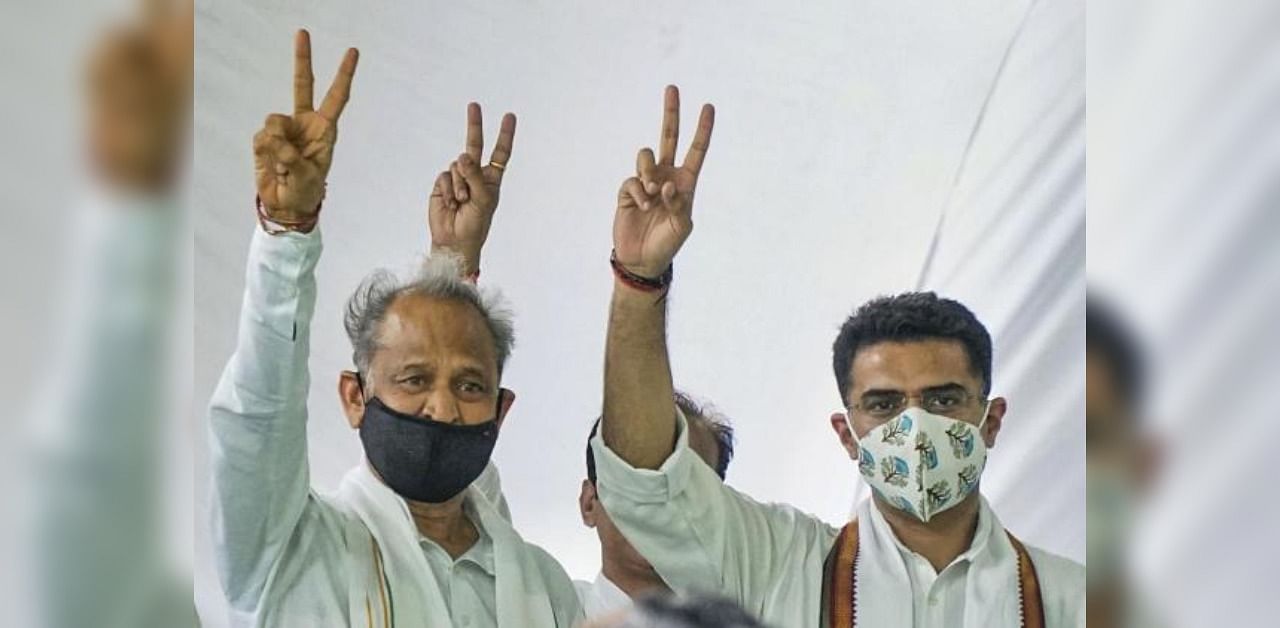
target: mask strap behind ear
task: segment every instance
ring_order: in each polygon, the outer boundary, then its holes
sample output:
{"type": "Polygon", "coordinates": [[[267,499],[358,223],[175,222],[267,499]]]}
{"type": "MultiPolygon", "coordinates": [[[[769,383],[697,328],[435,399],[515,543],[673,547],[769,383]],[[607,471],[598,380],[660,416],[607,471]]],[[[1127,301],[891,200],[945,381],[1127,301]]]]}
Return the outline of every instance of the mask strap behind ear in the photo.
{"type": "Polygon", "coordinates": [[[361,396],[362,399],[365,404],[368,404],[370,400],[365,394],[365,388],[362,375],[358,369],[354,373],[361,396]]]}
{"type": "Polygon", "coordinates": [[[977,428],[980,432],[982,430],[988,417],[991,406],[993,402],[993,399],[988,399],[985,407],[984,408],[983,416],[978,425],[977,428]]]}
{"type": "Polygon", "coordinates": [[[845,422],[856,445],[860,446],[860,439],[857,435],[851,420],[852,411],[847,408],[844,414],[845,422]]]}

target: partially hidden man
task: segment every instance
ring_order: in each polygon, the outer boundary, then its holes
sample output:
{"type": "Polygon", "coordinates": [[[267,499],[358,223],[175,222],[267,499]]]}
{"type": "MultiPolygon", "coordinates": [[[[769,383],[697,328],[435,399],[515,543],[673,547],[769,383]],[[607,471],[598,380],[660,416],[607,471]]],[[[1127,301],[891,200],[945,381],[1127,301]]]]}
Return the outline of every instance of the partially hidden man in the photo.
{"type": "MultiPolygon", "coordinates": [[[[692,230],[692,202],[714,123],[714,109],[704,105],[691,147],[682,165],[675,165],[679,108],[678,90],[668,86],[659,153],[641,149],[635,174],[621,188],[613,228],[615,278],[606,346],[604,405],[601,433],[593,440],[600,498],[616,526],[674,590],[706,588],[727,596],[767,622],[780,627],[1083,627],[1085,570],[1079,564],[1028,546],[1006,531],[978,488],[989,450],[994,447],[1008,407],[1005,399],[991,396],[992,342],[986,329],[964,305],[929,293],[910,293],[868,301],[844,322],[834,344],[833,368],[844,411],[829,418],[835,433],[874,495],[857,507],[854,519],[838,529],[787,505],[761,504],[722,483],[690,450],[688,420],[671,402],[672,382],[666,340],[666,296],[673,277],[672,260],[692,230]]],[[[852,466],[831,470],[830,482],[852,481],[852,466]]]]}
{"type": "Polygon", "coordinates": [[[362,442],[365,460],[345,476],[336,494],[323,496],[310,488],[306,444],[309,341],[316,294],[315,270],[321,251],[319,213],[336,138],[336,124],[349,95],[358,53],[350,49],[320,109],[313,109],[310,39],[304,30],[296,38],[295,113],[270,115],[254,141],[259,220],[250,248],[237,344],[212,400],[209,412],[214,485],[213,526],[220,576],[235,626],[570,627],[582,618],[573,585],[559,564],[544,551],[523,541],[509,522],[489,459],[515,394],[499,385],[514,340],[510,317],[494,298],[476,290],[480,251],[488,232],[514,136],[515,117],[506,116],[489,164],[480,165],[483,144],[480,107],[469,105],[466,151],[437,179],[427,209],[434,253],[416,274],[407,279],[379,272],[364,281],[348,302],[344,324],[353,347],[355,370],[340,373],[338,389],[343,411],[362,442]]]}

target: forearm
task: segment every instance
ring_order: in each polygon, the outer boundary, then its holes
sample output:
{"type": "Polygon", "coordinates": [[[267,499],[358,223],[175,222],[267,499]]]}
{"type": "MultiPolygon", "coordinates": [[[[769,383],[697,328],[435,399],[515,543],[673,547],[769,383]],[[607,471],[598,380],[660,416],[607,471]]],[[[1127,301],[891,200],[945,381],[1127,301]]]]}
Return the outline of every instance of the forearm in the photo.
{"type": "Polygon", "coordinates": [[[258,231],[251,246],[236,349],[223,374],[210,405],[211,456],[213,465],[215,535],[224,540],[218,552],[228,596],[251,595],[263,583],[275,556],[283,547],[306,502],[309,484],[306,451],[306,399],[309,386],[308,363],[310,326],[315,300],[314,268],[321,252],[319,233],[270,236],[258,231]]]}
{"type": "Polygon", "coordinates": [[[615,280],[606,344],[604,405],[602,433],[606,444],[624,460],[637,468],[656,469],[669,457],[674,447],[676,428],[672,378],[666,342],[666,293],[642,292],[615,280]]]}

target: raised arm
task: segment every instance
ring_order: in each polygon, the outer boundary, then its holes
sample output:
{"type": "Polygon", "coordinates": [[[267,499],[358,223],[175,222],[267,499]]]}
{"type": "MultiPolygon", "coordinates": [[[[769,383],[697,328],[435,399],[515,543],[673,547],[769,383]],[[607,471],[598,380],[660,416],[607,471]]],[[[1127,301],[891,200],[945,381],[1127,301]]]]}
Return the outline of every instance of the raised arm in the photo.
{"type": "Polygon", "coordinates": [[[254,139],[256,185],[261,204],[261,229],[256,229],[250,249],[236,348],[212,398],[209,411],[214,485],[213,526],[223,586],[233,607],[242,608],[256,603],[307,502],[309,489],[305,429],[310,324],[315,302],[314,269],[321,250],[320,233],[314,231],[337,136],[337,121],[347,101],[358,55],[354,48],[347,51],[335,80],[319,110],[313,110],[310,38],[301,30],[295,40],[294,114],[271,114],[254,139]]]}
{"type": "MultiPolygon", "coordinates": [[[[463,258],[463,274],[473,281],[478,280],[481,254],[497,209],[503,177],[511,155],[517,119],[513,113],[504,114],[496,144],[486,165],[479,165],[484,145],[482,111],[480,105],[473,102],[467,108],[465,151],[437,176],[428,204],[427,218],[432,254],[456,254],[463,258]]],[[[491,460],[473,486],[508,520],[512,518],[502,490],[499,473],[491,460]]]]}
{"type": "Polygon", "coordinates": [[[692,231],[692,206],[699,173],[710,141],[714,120],[714,107],[704,104],[692,144],[681,166],[675,165],[679,125],[679,90],[674,86],[667,86],[664,97],[664,112],[658,157],[648,147],[640,150],[637,160],[637,175],[627,179],[620,188],[613,229],[615,278],[606,346],[604,402],[602,434],[605,442],[621,459],[638,468],[657,469],[674,449],[676,427],[672,380],[666,343],[666,297],[673,258],[692,231]]]}

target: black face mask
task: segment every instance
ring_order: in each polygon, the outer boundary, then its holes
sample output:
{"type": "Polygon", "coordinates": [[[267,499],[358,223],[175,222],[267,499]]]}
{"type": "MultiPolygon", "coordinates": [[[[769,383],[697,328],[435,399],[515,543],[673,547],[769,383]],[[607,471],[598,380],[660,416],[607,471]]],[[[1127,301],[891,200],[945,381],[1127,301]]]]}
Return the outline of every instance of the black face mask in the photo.
{"type": "Polygon", "coordinates": [[[369,462],[387,486],[402,497],[414,501],[433,503],[445,502],[469,486],[483,471],[490,459],[499,432],[497,419],[474,425],[456,425],[404,414],[391,409],[375,397],[367,401],[359,433],[369,462]]]}

